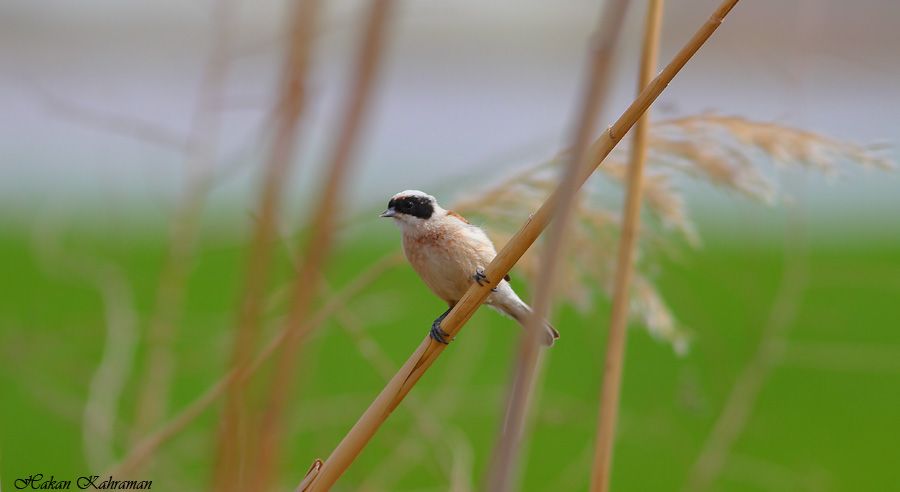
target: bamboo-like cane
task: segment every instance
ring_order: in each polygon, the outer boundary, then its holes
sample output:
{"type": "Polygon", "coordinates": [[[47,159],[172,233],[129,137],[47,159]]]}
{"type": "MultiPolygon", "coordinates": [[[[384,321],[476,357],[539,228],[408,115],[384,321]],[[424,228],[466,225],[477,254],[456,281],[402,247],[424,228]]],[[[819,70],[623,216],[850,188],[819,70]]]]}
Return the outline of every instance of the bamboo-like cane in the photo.
{"type": "MultiPolygon", "coordinates": [[[[306,490],[313,492],[327,491],[351,464],[381,425],[446,347],[426,336],[412,355],[372,403],[324,463],[318,474],[306,490]]],[[[719,26],[738,0],[725,0],[658,75],[605,133],[590,146],[588,164],[582,168],[576,181],[579,187],[586,181],[643,113],[664,90],[668,84],[719,26]]],[[[549,223],[559,198],[557,189],[509,241],[486,269],[486,276],[490,281],[482,286],[474,284],[450,312],[442,323],[442,328],[453,339],[488,296],[498,280],[503,278],[549,223]]]]}
{"type": "MultiPolygon", "coordinates": [[[[603,377],[594,460],[591,479],[591,490],[606,492],[609,488],[615,429],[619,400],[629,307],[629,292],[633,268],[633,259],[640,221],[643,173],[646,157],[649,113],[645,113],[635,125],[629,165],[627,171],[627,187],[622,217],[622,225],[614,284],[613,302],[603,377]]],[[[642,91],[650,82],[656,70],[664,0],[650,0],[647,11],[641,62],[638,80],[638,92],[642,91]]]]}
{"type": "Polygon", "coordinates": [[[248,447],[248,408],[245,396],[246,373],[252,358],[259,334],[263,304],[273,250],[273,244],[280,213],[283,192],[293,158],[298,125],[305,106],[306,74],[310,64],[314,30],[320,4],[319,0],[303,0],[296,5],[292,16],[288,49],[284,62],[279,98],[275,114],[275,129],[270,158],[263,177],[258,213],[248,253],[246,272],[237,317],[230,369],[237,376],[227,378],[226,395],[221,424],[219,429],[212,489],[219,491],[241,490],[246,488],[244,469],[248,447]]]}
{"type": "Polygon", "coordinates": [[[253,487],[257,490],[268,490],[279,455],[280,436],[291,387],[296,375],[297,354],[304,331],[303,327],[319,283],[322,271],[331,251],[340,200],[353,164],[353,156],[360,131],[367,112],[387,31],[387,24],[393,4],[393,0],[375,0],[370,6],[361,38],[340,130],[321,190],[314,215],[308,244],[303,257],[298,259],[299,268],[294,280],[288,316],[285,324],[288,335],[278,357],[262,420],[254,470],[253,487]]]}
{"type": "Polygon", "coordinates": [[[580,111],[574,124],[569,157],[559,183],[559,201],[541,260],[532,312],[526,321],[507,402],[504,423],[488,475],[487,490],[501,492],[513,489],[517,476],[517,468],[526,418],[529,412],[541,355],[540,338],[543,334],[543,325],[551,310],[553,287],[564,247],[566,234],[580,186],[578,182],[579,169],[585,166],[588,147],[595,132],[595,123],[607,91],[611,63],[629,0],[616,0],[605,3],[598,20],[591,50],[584,94],[579,104],[580,111]]]}

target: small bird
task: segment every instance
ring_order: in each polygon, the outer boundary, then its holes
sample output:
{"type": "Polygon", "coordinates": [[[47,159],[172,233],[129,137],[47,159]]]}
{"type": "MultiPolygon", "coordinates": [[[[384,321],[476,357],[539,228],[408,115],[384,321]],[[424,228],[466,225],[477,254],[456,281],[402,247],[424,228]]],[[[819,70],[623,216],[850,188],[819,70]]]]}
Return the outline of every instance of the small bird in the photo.
{"type": "MultiPolygon", "coordinates": [[[[495,247],[482,229],[470,223],[458,213],[446,210],[439,205],[434,197],[418,190],[407,190],[393,196],[381,217],[392,218],[402,231],[402,245],[405,256],[413,268],[432,291],[449,305],[448,309],[433,322],[430,335],[437,342],[447,344],[449,335],[440,328],[441,322],[469,288],[473,281],[481,285],[486,281],[485,268],[496,256],[495,247]]],[[[499,282],[485,301],[487,305],[514,319],[523,327],[532,309],[512,290],[508,275],[499,282]]],[[[545,336],[541,337],[543,343],[550,347],[560,334],[548,322],[544,321],[545,336]]]]}

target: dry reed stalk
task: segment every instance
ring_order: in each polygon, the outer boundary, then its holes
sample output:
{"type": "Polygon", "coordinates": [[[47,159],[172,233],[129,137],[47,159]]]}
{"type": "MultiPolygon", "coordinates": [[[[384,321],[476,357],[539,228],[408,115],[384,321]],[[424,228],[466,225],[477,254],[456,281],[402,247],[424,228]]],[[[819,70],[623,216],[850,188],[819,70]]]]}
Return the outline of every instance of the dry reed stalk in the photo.
{"type": "MultiPolygon", "coordinates": [[[[476,331],[469,334],[469,348],[451,354],[456,358],[447,362],[458,369],[446,374],[444,380],[434,385],[442,389],[425,402],[425,407],[433,409],[427,412],[431,419],[441,422],[446,431],[459,432],[457,428],[447,429],[446,418],[465,405],[466,398],[473,396],[468,383],[478,381],[477,369],[488,352],[488,348],[484,342],[487,337],[485,331],[476,331]]],[[[425,452],[421,450],[424,444],[421,436],[417,430],[409,429],[403,438],[394,445],[392,450],[381,459],[377,468],[366,475],[365,479],[356,485],[359,490],[372,492],[397,489],[396,483],[411,469],[417,464],[416,458],[421,458],[425,452]]],[[[483,402],[487,400],[487,396],[473,398],[474,401],[483,402]]]]}
{"type": "MultiPolygon", "coordinates": [[[[629,296],[641,212],[643,175],[647,152],[649,117],[648,111],[640,118],[635,127],[631,144],[631,157],[627,172],[627,187],[622,217],[622,226],[618,249],[618,257],[615,276],[613,301],[604,368],[593,466],[591,476],[591,490],[606,492],[609,488],[614,438],[620,394],[621,378],[625,347],[627,322],[629,317],[629,296]]],[[[650,0],[647,10],[637,92],[642,91],[651,81],[656,70],[663,11],[663,0],[650,0]]]]}
{"type": "MultiPolygon", "coordinates": [[[[335,319],[337,323],[353,340],[359,353],[384,380],[388,381],[397,369],[396,365],[373,338],[366,331],[363,323],[348,309],[343,309],[335,313],[335,319]]],[[[438,447],[444,440],[446,426],[439,423],[428,410],[428,406],[422,401],[412,397],[407,401],[419,441],[423,436],[433,447],[438,447]]],[[[451,464],[442,459],[431,449],[435,463],[447,477],[451,476],[452,469],[451,464]]]]}
{"type": "MultiPolygon", "coordinates": [[[[300,336],[306,336],[325,321],[329,317],[336,313],[364,288],[371,284],[387,270],[401,264],[403,257],[399,255],[386,255],[374,263],[367,269],[354,278],[352,282],[341,289],[318,311],[316,315],[302,326],[300,336]]],[[[285,342],[292,333],[286,323],[284,328],[262,349],[247,369],[248,377],[259,369],[285,342]]]]}
{"type": "Polygon", "coordinates": [[[220,127],[219,103],[220,95],[224,89],[227,75],[229,40],[234,7],[231,0],[218,0],[213,8],[213,30],[212,49],[203,74],[186,150],[187,182],[176,211],[167,256],[160,276],[154,309],[146,337],[148,352],[137,393],[132,438],[136,439],[145,434],[165,416],[168,410],[169,395],[175,364],[172,348],[184,302],[192,258],[198,234],[199,223],[213,171],[220,127]]]}
{"type": "Polygon", "coordinates": [[[579,102],[580,111],[574,124],[569,154],[557,188],[558,201],[554,209],[553,224],[548,234],[546,249],[542,252],[540,269],[537,279],[532,313],[526,321],[507,401],[504,422],[488,474],[487,490],[503,492],[512,489],[516,479],[521,443],[539,368],[542,328],[551,310],[553,288],[564,249],[564,243],[580,186],[578,180],[579,170],[586,165],[587,151],[595,131],[595,123],[607,91],[611,62],[628,4],[628,0],[605,2],[599,17],[590,52],[583,96],[579,102]]]}
{"type": "MultiPolygon", "coordinates": [[[[369,336],[362,322],[348,308],[336,312],[335,317],[339,327],[343,329],[347,335],[351,337],[357,346],[357,350],[360,354],[386,382],[397,370],[396,365],[373,337],[369,336]]],[[[437,443],[441,433],[442,426],[430,417],[427,407],[421,400],[409,400],[411,413],[420,434],[437,443]]]]}
{"type": "MultiPolygon", "coordinates": [[[[278,101],[275,111],[275,132],[269,160],[263,179],[259,200],[259,210],[248,253],[245,278],[237,318],[237,325],[229,370],[242,374],[246,372],[252,358],[259,334],[265,293],[284,187],[293,158],[299,121],[305,105],[306,77],[311,60],[312,40],[320,6],[319,0],[303,0],[296,5],[291,20],[289,44],[282,70],[278,101]]],[[[248,446],[248,428],[250,409],[245,397],[245,377],[229,378],[222,420],[219,430],[213,484],[214,491],[245,490],[244,460],[248,446]]]]}
{"type": "Polygon", "coordinates": [[[321,278],[321,274],[330,252],[338,213],[346,182],[352,163],[358,137],[367,112],[387,30],[387,24],[393,4],[392,0],[375,0],[367,14],[354,67],[353,77],[333,155],[317,201],[308,243],[303,258],[296,261],[299,265],[286,324],[287,337],[277,360],[261,425],[259,440],[257,445],[253,484],[258,490],[268,490],[279,455],[279,438],[283,433],[283,422],[295,370],[300,342],[306,331],[303,324],[321,278]]]}
{"type": "MultiPolygon", "coordinates": [[[[328,490],[352,462],[386,419],[447,346],[436,342],[426,336],[412,355],[381,392],[331,454],[307,489],[312,492],[328,490]]],[[[582,186],[642,114],[663,91],[668,84],[719,26],[738,0],[725,0],[657,76],[606,132],[590,146],[588,163],[581,169],[576,184],[582,186]]],[[[498,279],[502,279],[516,262],[534,242],[549,222],[558,199],[558,191],[554,192],[509,241],[486,269],[486,277],[491,280],[483,286],[473,285],[442,322],[442,329],[449,333],[449,338],[453,339],[490,293],[498,279]]]]}
{"type": "MultiPolygon", "coordinates": [[[[343,308],[334,312],[335,321],[353,340],[359,353],[385,380],[389,380],[392,374],[397,370],[396,366],[373,338],[367,334],[364,326],[348,307],[344,303],[343,308]]],[[[418,432],[417,437],[424,436],[434,444],[439,443],[442,436],[442,428],[429,415],[423,402],[412,399],[408,400],[410,411],[418,432]]],[[[336,293],[332,291],[327,282],[322,280],[323,291],[322,295],[333,299],[336,293]]],[[[449,477],[450,471],[446,466],[450,466],[435,456],[435,461],[449,477]]],[[[295,249],[287,241],[285,246],[291,256],[297,256],[295,249]]],[[[400,255],[390,255],[386,258],[394,258],[399,261],[400,255]]],[[[316,467],[311,467],[307,474],[318,471],[316,467]]]]}
{"type": "MultiPolygon", "coordinates": [[[[222,396],[233,378],[237,376],[237,372],[232,370],[213,384],[192,402],[161,426],[156,431],[133,446],[122,460],[108,469],[101,476],[131,474],[150,458],[164,444],[177,435],[222,396]]],[[[343,307],[364,288],[370,285],[386,271],[400,263],[402,258],[398,255],[388,255],[377,261],[329,298],[328,302],[308,321],[304,330],[308,332],[318,327],[343,307]]],[[[260,351],[243,374],[243,378],[248,378],[258,371],[282,344],[288,335],[287,330],[282,330],[260,351]]]]}

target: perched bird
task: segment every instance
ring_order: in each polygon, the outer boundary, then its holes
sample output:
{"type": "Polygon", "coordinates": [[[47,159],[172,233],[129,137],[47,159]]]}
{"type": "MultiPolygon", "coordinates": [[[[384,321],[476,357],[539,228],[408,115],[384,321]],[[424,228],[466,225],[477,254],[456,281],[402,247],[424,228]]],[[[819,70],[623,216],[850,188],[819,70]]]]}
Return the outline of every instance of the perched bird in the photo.
{"type": "MultiPolygon", "coordinates": [[[[441,329],[440,323],[469,288],[473,281],[481,285],[487,280],[484,269],[496,256],[495,247],[484,231],[453,211],[446,210],[439,205],[434,197],[417,190],[407,190],[393,196],[381,217],[392,218],[402,231],[402,244],[405,255],[413,268],[432,291],[449,305],[448,309],[433,322],[430,334],[434,340],[447,344],[448,334],[441,329]]],[[[524,325],[531,309],[511,288],[508,274],[492,291],[485,302],[491,307],[524,325]]],[[[549,347],[560,334],[545,320],[542,342],[549,347]]]]}

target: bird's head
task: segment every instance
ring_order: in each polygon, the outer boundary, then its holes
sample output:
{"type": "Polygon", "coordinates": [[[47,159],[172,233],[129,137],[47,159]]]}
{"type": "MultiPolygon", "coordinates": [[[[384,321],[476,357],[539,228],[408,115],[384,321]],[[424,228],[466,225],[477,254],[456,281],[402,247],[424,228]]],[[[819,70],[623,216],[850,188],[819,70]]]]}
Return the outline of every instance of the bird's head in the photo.
{"type": "Polygon", "coordinates": [[[406,190],[395,195],[389,200],[387,209],[380,215],[381,217],[392,218],[403,227],[408,226],[419,226],[429,221],[438,212],[444,211],[436,201],[434,197],[418,190],[406,190]]]}

